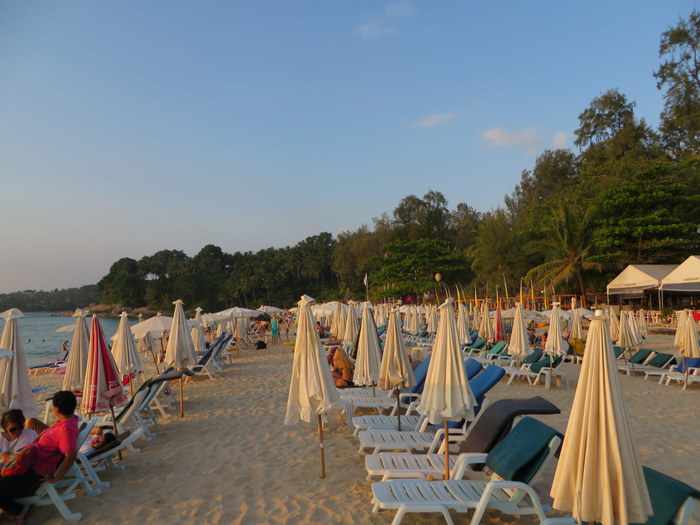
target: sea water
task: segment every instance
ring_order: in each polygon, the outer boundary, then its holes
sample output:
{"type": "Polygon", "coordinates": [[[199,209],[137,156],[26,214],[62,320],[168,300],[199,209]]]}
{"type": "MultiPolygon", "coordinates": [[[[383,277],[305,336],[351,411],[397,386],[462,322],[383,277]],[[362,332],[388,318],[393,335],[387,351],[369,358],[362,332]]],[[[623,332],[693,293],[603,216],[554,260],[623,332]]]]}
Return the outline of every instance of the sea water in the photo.
{"type": "MultiPolygon", "coordinates": [[[[75,318],[45,312],[25,312],[23,318],[18,319],[19,331],[26,357],[28,366],[33,366],[55,361],[63,356],[62,346],[64,341],[68,341],[69,346],[72,338],[72,331],[60,333],[56,330],[67,325],[74,325],[75,318]]],[[[118,324],[118,319],[100,318],[107,345],[116,331],[118,324]]],[[[0,320],[0,331],[4,326],[4,320],[0,320]]],[[[92,319],[88,316],[87,323],[89,328],[92,319]]]]}

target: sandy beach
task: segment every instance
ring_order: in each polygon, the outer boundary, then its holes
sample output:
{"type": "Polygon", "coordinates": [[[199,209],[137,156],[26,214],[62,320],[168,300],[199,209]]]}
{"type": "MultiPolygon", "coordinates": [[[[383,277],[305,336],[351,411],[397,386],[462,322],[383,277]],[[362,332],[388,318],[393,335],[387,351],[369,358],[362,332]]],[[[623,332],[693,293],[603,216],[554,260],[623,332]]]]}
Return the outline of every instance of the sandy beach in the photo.
{"type": "MultiPolygon", "coordinates": [[[[113,469],[99,474],[113,486],[99,497],[81,496],[69,503],[70,509],[83,513],[84,523],[106,523],[311,524],[391,523],[393,512],[371,513],[370,484],[366,479],[363,457],[357,453],[357,442],[341,416],[331,417],[327,434],[327,480],[319,479],[319,456],[315,426],[303,424],[292,427],[282,426],[292,360],[291,345],[282,345],[262,351],[242,350],[217,380],[200,380],[186,385],[186,417],[182,420],[175,415],[160,421],[155,440],[138,442],[141,452],[124,458],[125,469],[113,469]]],[[[697,388],[684,392],[677,386],[666,387],[639,377],[620,377],[637,444],[643,463],[695,486],[700,486],[700,460],[697,453],[700,440],[700,426],[697,422],[697,388]]],[[[574,393],[576,365],[566,365],[570,383],[567,389],[500,384],[489,394],[490,399],[544,396],[561,408],[562,414],[542,419],[563,432],[574,393]]],[[[54,508],[33,508],[28,522],[54,524],[63,523],[54,508]]],[[[444,523],[439,515],[410,515],[405,523],[444,523]]],[[[32,378],[32,384],[58,388],[60,376],[47,375],[32,378]]],[[[654,335],[644,347],[670,348],[670,337],[654,335]]],[[[553,472],[549,471],[536,486],[543,498],[548,492],[553,472]]],[[[516,518],[490,513],[489,522],[515,523],[516,518]]],[[[456,523],[468,523],[468,515],[458,515],[456,523]]]]}

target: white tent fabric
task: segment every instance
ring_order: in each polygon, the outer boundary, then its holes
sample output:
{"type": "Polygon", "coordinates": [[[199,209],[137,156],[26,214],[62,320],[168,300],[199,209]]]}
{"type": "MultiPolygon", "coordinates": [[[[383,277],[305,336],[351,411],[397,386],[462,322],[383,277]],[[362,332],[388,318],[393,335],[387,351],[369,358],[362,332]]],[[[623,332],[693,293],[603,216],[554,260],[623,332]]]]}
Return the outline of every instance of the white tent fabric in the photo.
{"type": "Polygon", "coordinates": [[[366,303],[363,308],[361,322],[353,379],[353,383],[358,386],[370,386],[377,385],[379,381],[380,364],[381,360],[379,342],[376,329],[369,306],[366,303]]]}
{"type": "Polygon", "coordinates": [[[700,256],[696,255],[692,255],[661,279],[660,285],[663,291],[694,292],[700,291],[700,256]]]}
{"type": "Polygon", "coordinates": [[[378,386],[386,391],[393,388],[411,388],[415,383],[415,376],[408,357],[399,325],[399,315],[398,310],[392,308],[387,323],[387,330],[385,343],[380,366],[378,386]]]}
{"type": "Polygon", "coordinates": [[[663,279],[673,272],[677,267],[677,265],[628,265],[625,269],[612,280],[607,286],[607,294],[614,294],[638,295],[649,289],[655,289],[662,285],[663,279]]]}
{"type": "Polygon", "coordinates": [[[266,305],[261,305],[258,309],[258,310],[267,314],[271,316],[275,316],[284,314],[286,311],[280,308],[274,306],[266,305]]]}
{"type": "Polygon", "coordinates": [[[652,511],[649,496],[625,407],[611,343],[602,311],[598,311],[590,326],[578,383],[551,491],[554,508],[571,514],[578,522],[597,522],[603,525],[623,525],[646,522],[652,511]]]}
{"type": "Polygon", "coordinates": [[[127,312],[122,312],[117,330],[111,351],[118,370],[122,377],[142,373],[144,369],[141,359],[137,351],[135,341],[132,333],[129,327],[127,312]]]}
{"type": "Polygon", "coordinates": [[[310,422],[312,417],[324,414],[340,402],[339,394],[334,384],[328,363],[322,354],[321,347],[312,317],[310,306],[313,302],[312,297],[302,296],[298,311],[298,325],[295,345],[291,379],[285,417],[285,424],[290,425],[300,421],[310,422]]]}
{"type": "Polygon", "coordinates": [[[131,327],[132,332],[137,339],[142,338],[146,333],[153,339],[161,338],[163,334],[169,331],[173,321],[172,317],[164,316],[159,311],[157,315],[136,324],[131,327]]]}
{"type": "Polygon", "coordinates": [[[227,320],[232,317],[238,318],[243,317],[254,318],[260,315],[260,311],[239,307],[233,307],[214,313],[210,314],[209,313],[207,317],[213,320],[219,321],[222,320],[227,320]]]}
{"type": "Polygon", "coordinates": [[[184,313],[183,305],[183,301],[179,299],[173,302],[175,307],[171,325],[169,329],[169,336],[168,343],[165,354],[165,364],[179,369],[188,368],[196,364],[196,358],[194,354],[194,349],[191,337],[189,331],[189,326],[184,313]]]}
{"type": "Polygon", "coordinates": [[[530,353],[531,349],[529,343],[528,335],[523,314],[523,306],[518,302],[515,309],[516,310],[510,339],[508,346],[508,352],[516,361],[520,361],[530,353]]]}
{"type": "Polygon", "coordinates": [[[565,354],[569,347],[563,336],[563,331],[561,323],[561,311],[558,303],[556,303],[552,309],[550,317],[548,331],[544,351],[552,355],[560,355],[565,354]]]}
{"type": "Polygon", "coordinates": [[[89,349],[89,331],[87,325],[85,312],[77,309],[73,316],[75,318],[74,329],[62,384],[62,390],[68,390],[74,392],[81,392],[85,381],[89,349]]]}
{"type": "Polygon", "coordinates": [[[0,342],[0,347],[12,353],[10,358],[0,359],[0,407],[5,410],[10,409],[21,409],[27,418],[37,416],[36,408],[29,379],[27,365],[18,324],[18,319],[23,317],[22,312],[15,307],[3,313],[5,322],[0,342]]]}
{"type": "Polygon", "coordinates": [[[465,374],[456,327],[453,299],[449,298],[440,307],[440,321],[425,382],[424,389],[417,409],[420,414],[425,415],[431,424],[439,424],[446,420],[452,419],[473,418],[476,402],[470,388],[465,374]]]}

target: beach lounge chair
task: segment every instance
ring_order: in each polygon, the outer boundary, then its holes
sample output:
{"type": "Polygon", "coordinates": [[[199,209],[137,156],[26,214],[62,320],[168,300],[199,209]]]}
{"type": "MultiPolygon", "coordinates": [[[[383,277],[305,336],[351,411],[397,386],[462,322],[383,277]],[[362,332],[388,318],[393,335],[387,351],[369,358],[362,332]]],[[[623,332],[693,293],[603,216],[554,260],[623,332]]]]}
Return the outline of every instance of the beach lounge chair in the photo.
{"type": "MultiPolygon", "coordinates": [[[[396,414],[396,407],[395,403],[393,409],[390,415],[376,414],[378,415],[357,416],[352,418],[352,424],[354,428],[354,434],[356,435],[362,430],[398,430],[398,418],[396,414]]],[[[405,415],[401,415],[401,420],[402,430],[420,430],[423,417],[415,413],[416,400],[409,404],[405,415]]],[[[478,374],[482,369],[481,363],[471,358],[467,358],[464,363],[465,373],[469,381],[478,374]]]]}
{"type": "Polygon", "coordinates": [[[543,354],[542,349],[536,348],[524,358],[519,366],[505,366],[506,373],[509,377],[508,384],[512,384],[515,379],[521,377],[527,378],[529,369],[532,364],[537,362],[542,358],[543,354]]]}
{"type": "Polygon", "coordinates": [[[487,351],[475,358],[483,362],[488,361],[492,361],[497,359],[506,352],[507,344],[505,341],[498,341],[487,351]]]}
{"type": "Polygon", "coordinates": [[[511,432],[488,453],[469,453],[459,455],[451,472],[451,479],[438,481],[400,479],[372,483],[373,512],[381,510],[397,510],[391,525],[399,525],[407,513],[441,513],[448,524],[454,525],[449,511],[466,512],[472,509],[481,510],[481,515],[487,508],[496,509],[506,514],[523,515],[534,514],[544,517],[541,504],[530,485],[542,471],[544,466],[552,460],[563,439],[556,430],[533,418],[524,417],[511,432]],[[486,479],[482,470],[474,470],[485,464],[493,474],[486,479]],[[525,500],[528,495],[536,497],[530,504],[525,500]]]}
{"type": "Polygon", "coordinates": [[[689,358],[681,360],[680,364],[670,367],[668,371],[660,378],[659,382],[668,385],[673,381],[683,384],[683,389],[685,390],[688,384],[700,381],[700,358],[689,358]]]}
{"type": "Polygon", "coordinates": [[[552,379],[559,380],[567,387],[566,378],[559,368],[563,361],[563,356],[558,356],[553,359],[548,355],[544,355],[540,360],[530,365],[526,376],[531,386],[535,386],[542,380],[544,380],[545,387],[548,391],[551,387],[552,379]]]}
{"type": "MultiPolygon", "coordinates": [[[[65,521],[79,521],[83,516],[79,513],[73,512],[66,506],[66,501],[73,499],[77,496],[76,492],[81,486],[86,495],[97,495],[110,484],[102,482],[96,483],[90,472],[84,472],[81,468],[80,462],[75,461],[62,480],[53,483],[43,482],[38,488],[34,495],[16,500],[27,508],[31,506],[54,506],[65,521]]],[[[98,419],[93,418],[81,425],[77,443],[78,450],[88,438],[98,419]]]]}
{"type": "MultiPolygon", "coordinates": [[[[423,451],[440,444],[444,437],[444,428],[434,429],[429,428],[428,421],[424,420],[420,431],[374,430],[365,430],[358,433],[360,443],[359,452],[363,453],[370,450],[376,453],[386,450],[399,450],[408,452],[415,451],[423,451]]],[[[475,377],[469,385],[478,404],[473,411],[477,416],[484,402],[487,392],[497,384],[506,372],[496,365],[491,365],[475,377]]],[[[469,421],[451,421],[448,431],[448,442],[453,443],[461,441],[465,438],[469,421]]]]}
{"type": "Polygon", "coordinates": [[[643,373],[645,381],[650,377],[662,377],[675,362],[675,357],[671,354],[660,352],[654,352],[653,356],[645,364],[635,368],[633,372],[643,373]]]}
{"type": "Polygon", "coordinates": [[[471,357],[472,355],[479,354],[484,348],[486,344],[486,340],[479,336],[474,341],[471,345],[466,346],[464,350],[468,357],[471,357]]]}
{"type": "Polygon", "coordinates": [[[215,379],[217,372],[221,372],[224,369],[220,361],[222,352],[227,348],[232,337],[230,334],[222,334],[222,336],[216,340],[202,356],[199,360],[197,364],[190,369],[193,373],[193,376],[188,377],[188,382],[193,377],[201,375],[207,375],[209,379],[215,379]]]}
{"type": "Polygon", "coordinates": [[[639,369],[643,369],[644,365],[654,357],[654,351],[650,349],[640,349],[631,356],[627,361],[617,362],[618,370],[628,375],[632,375],[632,373],[639,369]]]}
{"type": "MultiPolygon", "coordinates": [[[[481,411],[471,426],[464,442],[460,446],[460,453],[487,453],[510,432],[516,418],[528,415],[549,415],[561,413],[557,407],[540,396],[527,399],[505,399],[496,401],[481,411]]],[[[368,479],[379,478],[384,480],[397,478],[424,479],[441,477],[444,470],[444,454],[440,454],[435,450],[431,449],[425,454],[395,453],[384,452],[365,456],[365,464],[368,474],[368,479]]],[[[450,468],[453,468],[459,456],[454,455],[450,457],[450,468]]]]}

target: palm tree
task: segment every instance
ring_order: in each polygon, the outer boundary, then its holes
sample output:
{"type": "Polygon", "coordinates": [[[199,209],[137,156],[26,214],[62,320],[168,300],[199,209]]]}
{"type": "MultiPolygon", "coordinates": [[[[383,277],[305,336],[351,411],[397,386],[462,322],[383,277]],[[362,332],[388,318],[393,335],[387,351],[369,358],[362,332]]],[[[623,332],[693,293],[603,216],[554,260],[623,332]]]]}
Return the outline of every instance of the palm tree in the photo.
{"type": "Polygon", "coordinates": [[[546,225],[543,238],[532,243],[536,251],[544,255],[546,261],[531,269],[526,276],[527,281],[547,282],[555,285],[575,279],[581,295],[585,294],[583,275],[584,271],[595,269],[600,271],[602,267],[593,254],[593,241],[594,225],[591,213],[570,205],[562,205],[557,208],[552,209],[546,225]]]}

